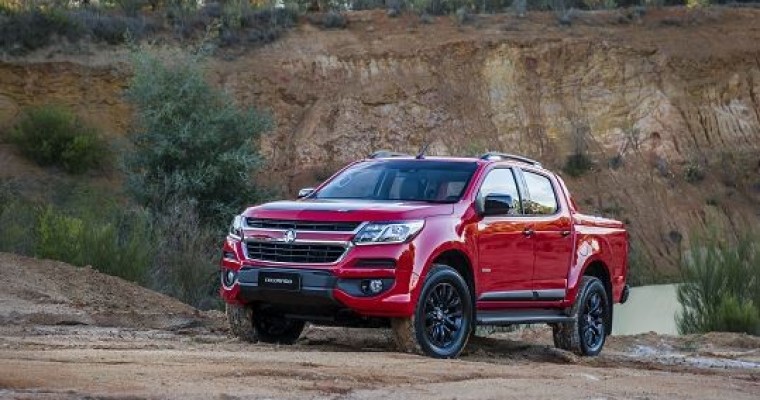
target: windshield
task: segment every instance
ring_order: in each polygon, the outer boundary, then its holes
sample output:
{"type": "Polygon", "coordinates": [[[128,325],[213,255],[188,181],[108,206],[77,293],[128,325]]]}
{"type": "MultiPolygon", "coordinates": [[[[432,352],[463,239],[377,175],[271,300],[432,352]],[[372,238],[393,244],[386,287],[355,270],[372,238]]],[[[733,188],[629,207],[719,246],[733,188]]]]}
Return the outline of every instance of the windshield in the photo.
{"type": "Polygon", "coordinates": [[[406,160],[384,160],[357,164],[341,173],[319,190],[313,198],[326,199],[394,200],[436,202],[455,202],[459,200],[477,166],[476,162],[457,162],[406,160]]]}

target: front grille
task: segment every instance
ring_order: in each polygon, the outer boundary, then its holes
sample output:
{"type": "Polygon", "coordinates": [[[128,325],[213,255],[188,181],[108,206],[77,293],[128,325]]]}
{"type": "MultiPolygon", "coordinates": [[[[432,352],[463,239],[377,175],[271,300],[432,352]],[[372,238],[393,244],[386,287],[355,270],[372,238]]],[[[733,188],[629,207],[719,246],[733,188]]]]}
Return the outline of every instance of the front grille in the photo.
{"type": "Polygon", "coordinates": [[[315,263],[332,263],[337,261],[343,254],[346,250],[344,246],[328,244],[311,244],[267,242],[260,242],[252,241],[246,243],[248,258],[258,260],[277,262],[298,263],[312,264],[315,263]]]}
{"type": "Polygon", "coordinates": [[[251,228],[274,229],[279,229],[284,230],[293,229],[301,231],[314,231],[337,232],[349,232],[353,231],[359,226],[361,222],[325,222],[307,221],[285,220],[262,219],[252,218],[246,218],[247,226],[251,228]]]}

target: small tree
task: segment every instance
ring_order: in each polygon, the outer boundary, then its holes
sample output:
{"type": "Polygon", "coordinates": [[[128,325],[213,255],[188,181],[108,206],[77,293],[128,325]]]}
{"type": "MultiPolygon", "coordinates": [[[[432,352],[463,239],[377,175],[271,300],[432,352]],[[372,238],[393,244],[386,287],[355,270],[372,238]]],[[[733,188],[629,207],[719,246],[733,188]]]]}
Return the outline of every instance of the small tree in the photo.
{"type": "Polygon", "coordinates": [[[127,93],[136,108],[136,129],[131,135],[132,149],[124,159],[128,177],[127,185],[138,201],[156,211],[163,213],[171,205],[169,199],[180,199],[194,204],[202,220],[220,222],[219,217],[226,223],[228,218],[245,204],[256,201],[258,192],[250,179],[260,163],[254,140],[270,126],[270,119],[253,109],[240,110],[226,93],[213,87],[205,80],[202,56],[175,52],[164,60],[144,49],[138,49],[134,55],[134,75],[127,93]]]}

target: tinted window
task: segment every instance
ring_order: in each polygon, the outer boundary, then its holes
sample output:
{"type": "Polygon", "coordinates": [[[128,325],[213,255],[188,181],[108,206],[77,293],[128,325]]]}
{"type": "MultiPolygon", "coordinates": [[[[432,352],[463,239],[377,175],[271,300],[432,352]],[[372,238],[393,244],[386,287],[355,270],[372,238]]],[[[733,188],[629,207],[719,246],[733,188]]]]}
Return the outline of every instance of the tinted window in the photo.
{"type": "Polygon", "coordinates": [[[544,215],[553,214],[558,210],[558,205],[551,181],[548,177],[527,171],[523,171],[530,199],[523,202],[524,208],[526,214],[537,214],[544,215]]]}
{"type": "Polygon", "coordinates": [[[454,202],[459,200],[477,166],[477,163],[409,160],[384,160],[360,163],[342,172],[323,187],[314,197],[324,199],[402,200],[436,202],[454,202]]]}
{"type": "Polygon", "coordinates": [[[479,195],[484,197],[490,194],[507,194],[512,196],[513,204],[509,214],[520,214],[519,199],[520,199],[514,175],[511,169],[494,169],[489,172],[481,186],[479,195]]]}

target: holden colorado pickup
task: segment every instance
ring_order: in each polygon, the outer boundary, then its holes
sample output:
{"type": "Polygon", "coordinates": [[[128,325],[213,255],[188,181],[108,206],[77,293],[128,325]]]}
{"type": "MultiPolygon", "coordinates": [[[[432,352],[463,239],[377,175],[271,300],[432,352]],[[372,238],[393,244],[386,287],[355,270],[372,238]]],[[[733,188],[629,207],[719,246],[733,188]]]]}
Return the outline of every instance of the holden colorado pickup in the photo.
{"type": "Polygon", "coordinates": [[[491,152],[479,158],[427,157],[379,151],[366,159],[348,165],[318,187],[301,190],[297,201],[278,201],[249,208],[234,218],[223,247],[221,266],[221,291],[232,333],[244,341],[291,344],[298,339],[306,323],[361,327],[391,327],[399,350],[441,358],[458,357],[477,325],[498,325],[548,323],[553,329],[554,346],[583,355],[598,355],[612,329],[613,304],[627,301],[627,233],[620,221],[580,214],[562,179],[530,158],[491,152]]]}

